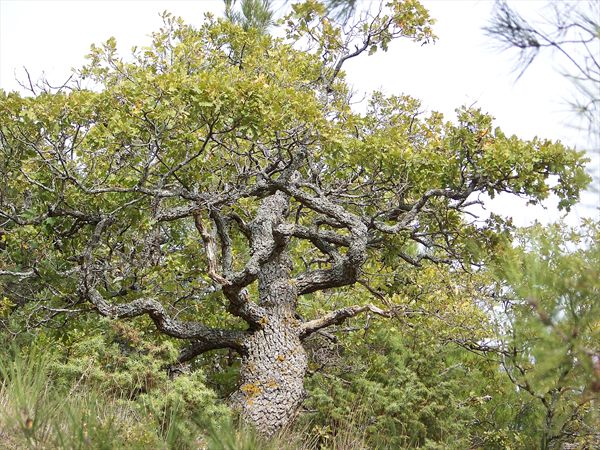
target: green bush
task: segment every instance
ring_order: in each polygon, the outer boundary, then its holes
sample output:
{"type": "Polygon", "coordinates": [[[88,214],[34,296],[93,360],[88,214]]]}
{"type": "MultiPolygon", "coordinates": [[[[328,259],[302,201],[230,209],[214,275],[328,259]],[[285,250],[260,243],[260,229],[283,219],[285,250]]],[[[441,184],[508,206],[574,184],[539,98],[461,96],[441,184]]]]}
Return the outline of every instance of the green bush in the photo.
{"type": "Polygon", "coordinates": [[[305,419],[311,421],[314,432],[320,436],[320,445],[324,448],[335,448],[330,444],[340,440],[339,434],[352,430],[352,440],[365,443],[352,448],[396,449],[401,448],[468,448],[471,440],[469,426],[481,403],[477,399],[485,396],[484,387],[468,386],[465,382],[482,370],[470,362],[466,352],[434,342],[417,333],[405,334],[390,330],[389,326],[377,324],[371,327],[368,334],[356,333],[343,341],[343,356],[334,367],[315,373],[308,383],[309,394],[307,408],[313,412],[305,419]]]}
{"type": "Polygon", "coordinates": [[[79,330],[79,340],[62,347],[52,340],[50,333],[43,333],[30,344],[13,345],[10,351],[0,357],[0,407],[4,413],[0,417],[0,430],[3,439],[15,448],[97,448],[101,449],[124,448],[167,448],[172,449],[203,448],[208,429],[229,419],[229,410],[205,384],[205,377],[200,371],[170,379],[165,368],[167,362],[172,361],[175,353],[174,345],[166,341],[155,345],[140,340],[135,350],[130,347],[127,351],[114,340],[122,336],[108,325],[105,333],[88,336],[79,330]]]}

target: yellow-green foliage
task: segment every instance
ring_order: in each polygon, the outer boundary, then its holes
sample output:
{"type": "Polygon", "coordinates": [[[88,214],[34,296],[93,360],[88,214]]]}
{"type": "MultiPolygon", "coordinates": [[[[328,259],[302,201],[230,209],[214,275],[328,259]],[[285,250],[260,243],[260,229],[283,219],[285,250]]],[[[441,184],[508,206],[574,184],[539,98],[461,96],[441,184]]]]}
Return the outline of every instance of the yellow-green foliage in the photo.
{"type": "MultiPolygon", "coordinates": [[[[473,108],[459,108],[454,123],[437,112],[425,115],[418,99],[373,93],[364,112],[352,108],[352,88],[337,63],[355,47],[329,19],[325,5],[313,0],[294,5],[277,38],[209,16],[197,29],[168,14],[149,45],[121,58],[114,38],[92,48],[87,63],[74,77],[71,85],[95,87],[62,89],[29,96],[0,91],[0,270],[0,349],[13,340],[12,350],[0,355],[0,439],[10,448],[203,448],[212,428],[214,449],[270,448],[250,432],[231,428],[228,410],[204,380],[218,380],[222,397],[240,386],[234,373],[240,357],[218,353],[197,358],[192,374],[170,379],[165,368],[175,360],[181,344],[160,334],[148,317],[119,322],[89,318],[101,308],[89,304],[89,282],[112,304],[153,298],[179,320],[237,329],[248,326],[232,316],[218,289],[203,297],[209,282],[206,257],[190,217],[173,220],[156,212],[189,208],[190,215],[214,200],[224,216],[250,221],[261,197],[271,190],[299,189],[290,201],[290,223],[350,237],[302,197],[315,194],[360,217],[372,230],[366,262],[355,268],[361,285],[303,295],[297,311],[308,321],[337,308],[374,301],[396,314],[386,322],[358,318],[327,332],[352,331],[333,346],[331,361],[311,361],[308,408],[291,440],[275,441],[275,448],[530,448],[554,444],[591,426],[599,381],[589,376],[599,344],[598,287],[598,229],[579,241],[561,231],[537,230],[521,248],[502,250],[514,227],[497,217],[474,224],[460,211],[480,195],[516,194],[536,204],[556,193],[560,208],[569,210],[588,183],[585,154],[544,139],[521,140],[498,129],[490,115],[473,108]],[[480,267],[492,253],[500,257],[499,287],[490,298],[494,280],[480,267]],[[475,350],[503,342],[502,353],[476,357],[456,344],[475,350]],[[512,307],[493,334],[490,313],[511,302],[512,307]],[[295,168],[301,179],[287,185],[282,167],[295,168]],[[555,243],[568,240],[591,251],[571,252],[555,243]],[[550,401],[555,407],[541,439],[540,433],[550,401]],[[41,323],[57,328],[25,335],[41,323]],[[93,226],[111,217],[105,234],[93,226]],[[102,237],[92,249],[96,229],[102,237]]],[[[391,1],[373,21],[355,26],[357,42],[368,52],[385,50],[395,35],[423,44],[435,39],[430,16],[416,0],[391,1]],[[361,31],[380,30],[362,42],[361,31]]],[[[320,253],[335,254],[294,237],[288,247],[294,278],[306,268],[330,269],[320,253]]],[[[242,229],[231,232],[233,269],[242,269],[251,251],[242,229]]],[[[241,387],[250,399],[260,386],[241,387]]],[[[249,297],[257,298],[257,286],[249,285],[249,297]]]]}
{"type": "Polygon", "coordinates": [[[203,437],[198,434],[201,430],[203,435],[207,429],[217,427],[223,420],[228,418],[229,413],[223,403],[217,401],[213,391],[204,385],[205,377],[199,370],[188,376],[180,376],[163,384],[155,391],[143,394],[139,398],[140,408],[152,416],[159,425],[159,430],[175,448],[186,448],[191,440],[194,445],[193,436],[197,436],[196,444],[203,441],[203,437]]]}

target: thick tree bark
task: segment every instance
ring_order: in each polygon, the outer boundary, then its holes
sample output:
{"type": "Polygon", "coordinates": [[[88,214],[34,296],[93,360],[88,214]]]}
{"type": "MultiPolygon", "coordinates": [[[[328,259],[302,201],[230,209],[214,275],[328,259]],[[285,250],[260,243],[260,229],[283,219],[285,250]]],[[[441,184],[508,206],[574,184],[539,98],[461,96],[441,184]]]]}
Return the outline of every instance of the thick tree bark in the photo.
{"type": "Polygon", "coordinates": [[[300,405],[304,397],[303,381],[307,368],[307,355],[301,343],[299,323],[295,318],[295,311],[298,293],[295,281],[291,279],[291,261],[285,250],[289,237],[273,231],[284,221],[288,211],[288,197],[281,192],[264,200],[259,216],[263,220],[252,225],[252,230],[254,245],[263,245],[270,241],[274,243],[274,251],[267,260],[262,263],[258,274],[259,306],[265,310],[266,314],[260,324],[260,328],[244,341],[245,350],[240,371],[241,382],[239,390],[233,397],[234,404],[241,412],[242,418],[252,424],[262,435],[271,435],[289,423],[300,405]]]}
{"type": "Polygon", "coordinates": [[[262,329],[255,332],[245,343],[247,351],[243,359],[240,373],[241,383],[239,390],[233,396],[233,405],[240,410],[243,419],[253,425],[261,434],[269,436],[286,426],[293,418],[305,395],[303,383],[307,368],[307,355],[300,341],[297,328],[285,318],[271,318],[262,329]]]}

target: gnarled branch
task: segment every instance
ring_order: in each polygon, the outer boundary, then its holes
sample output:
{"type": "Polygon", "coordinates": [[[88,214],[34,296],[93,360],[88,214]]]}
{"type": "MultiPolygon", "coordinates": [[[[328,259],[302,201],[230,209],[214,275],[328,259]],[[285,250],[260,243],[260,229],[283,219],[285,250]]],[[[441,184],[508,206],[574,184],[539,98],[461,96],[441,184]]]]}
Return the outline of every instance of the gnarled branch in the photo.
{"type": "Polygon", "coordinates": [[[194,222],[203,242],[208,263],[208,275],[212,280],[221,285],[230,285],[231,281],[223,277],[219,272],[219,266],[217,252],[217,246],[215,236],[211,231],[207,230],[202,221],[200,213],[196,212],[194,215],[194,222]]]}
{"type": "Polygon", "coordinates": [[[214,341],[212,342],[204,340],[194,341],[187,347],[180,352],[177,361],[179,363],[185,363],[206,352],[213,350],[225,348],[229,348],[234,350],[241,354],[245,353],[245,349],[242,343],[246,333],[242,331],[233,330],[229,330],[229,334],[219,341],[214,341]]]}
{"type": "Polygon", "coordinates": [[[393,311],[385,311],[371,304],[366,305],[356,305],[343,308],[333,311],[319,318],[303,323],[300,327],[300,338],[303,339],[315,332],[327,327],[334,325],[339,325],[349,318],[353,317],[364,312],[369,311],[380,316],[388,318],[394,315],[393,311]]]}
{"type": "Polygon", "coordinates": [[[182,339],[192,339],[207,345],[211,345],[215,348],[231,347],[233,342],[241,342],[247,333],[240,331],[212,328],[196,322],[186,322],[174,319],[167,314],[163,305],[155,299],[147,298],[138,299],[124,304],[112,304],[106,301],[97,289],[89,288],[85,296],[96,308],[101,315],[112,318],[130,318],[147,315],[153,320],[158,330],[170,336],[182,339]]]}

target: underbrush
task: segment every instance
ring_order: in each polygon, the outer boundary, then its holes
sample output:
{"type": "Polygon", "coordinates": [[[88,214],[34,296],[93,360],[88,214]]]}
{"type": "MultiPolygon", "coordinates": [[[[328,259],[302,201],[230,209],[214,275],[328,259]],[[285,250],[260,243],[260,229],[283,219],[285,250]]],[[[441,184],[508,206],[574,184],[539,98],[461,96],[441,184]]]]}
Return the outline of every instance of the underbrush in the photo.
{"type": "Polygon", "coordinates": [[[125,390],[109,390],[101,384],[89,384],[89,373],[83,373],[68,386],[65,382],[65,374],[60,372],[62,365],[52,358],[52,354],[33,347],[23,351],[13,347],[0,358],[0,448],[12,450],[32,449],[185,449],[238,450],[314,450],[318,449],[347,450],[366,449],[357,424],[350,420],[335,433],[316,432],[305,425],[300,429],[286,430],[268,441],[261,438],[251,429],[238,426],[224,405],[213,396],[208,395],[210,403],[206,400],[208,390],[197,375],[183,375],[173,380],[166,378],[151,390],[131,398],[125,390]]]}
{"type": "MultiPolygon", "coordinates": [[[[457,363],[444,371],[451,355],[424,351],[421,345],[415,346],[423,355],[407,350],[402,340],[389,333],[372,331],[364,340],[368,347],[356,345],[350,339],[338,358],[329,357],[326,370],[313,372],[306,382],[309,397],[293,426],[272,439],[264,440],[252,430],[240,425],[226,404],[227,394],[236,386],[233,377],[225,382],[216,376],[223,368],[218,354],[206,357],[189,372],[170,379],[165,367],[176,358],[177,350],[172,342],[142,333],[143,327],[116,322],[99,321],[88,329],[67,331],[58,336],[39,334],[35,338],[12,343],[0,357],[0,449],[130,449],[291,450],[349,450],[419,448],[467,448],[475,430],[471,422],[483,413],[488,404],[477,401],[481,395],[472,385],[466,393],[462,383],[474,370],[457,363]]],[[[484,448],[507,448],[502,444],[494,447],[486,437],[484,448]]]]}
{"type": "Polygon", "coordinates": [[[240,426],[226,405],[208,385],[201,369],[170,379],[165,368],[166,362],[173,359],[173,349],[168,342],[153,344],[140,341],[137,346],[124,347],[117,337],[124,331],[120,328],[115,335],[111,332],[67,341],[64,348],[56,341],[50,342],[42,336],[32,342],[14,343],[0,355],[0,448],[9,450],[34,449],[169,449],[260,450],[365,449],[360,437],[351,437],[356,428],[340,429],[339,433],[323,435],[320,428],[309,426],[305,420],[298,427],[281,432],[279,436],[265,440],[250,428],[240,426]]]}
{"type": "MultiPolygon", "coordinates": [[[[51,370],[52,362],[49,356],[38,349],[32,348],[23,355],[14,348],[0,360],[1,383],[0,388],[0,431],[4,448],[12,449],[102,449],[125,448],[137,449],[154,448],[198,448],[188,439],[183,443],[177,424],[177,418],[180,413],[177,407],[170,408],[147,401],[133,401],[122,396],[110,395],[88,385],[82,377],[68,388],[57,379],[57,374],[51,370]]],[[[203,443],[198,441],[198,447],[203,443]]]]}

